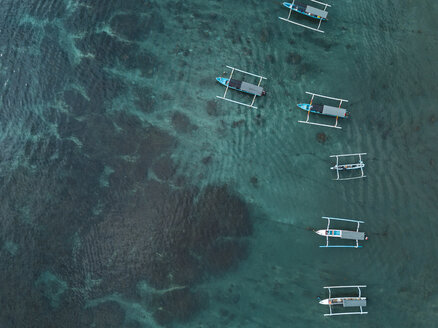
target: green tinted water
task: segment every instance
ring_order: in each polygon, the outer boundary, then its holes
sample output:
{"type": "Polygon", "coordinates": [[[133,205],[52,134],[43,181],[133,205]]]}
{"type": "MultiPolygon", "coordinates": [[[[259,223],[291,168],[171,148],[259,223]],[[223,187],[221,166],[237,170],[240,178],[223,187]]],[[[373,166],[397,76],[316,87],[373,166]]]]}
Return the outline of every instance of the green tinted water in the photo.
{"type": "MultiPolygon", "coordinates": [[[[436,2],[386,1],[377,3],[366,1],[346,1],[335,3],[329,11],[329,21],[323,24],[324,34],[308,31],[279,20],[277,16],[287,17],[287,10],[278,2],[225,2],[192,4],[193,12],[180,13],[193,29],[187,33],[176,30],[176,38],[184,38],[190,51],[186,82],[203,81],[200,86],[186,85],[185,112],[202,128],[184,141],[192,151],[188,157],[181,154],[184,169],[211,181],[225,181],[235,186],[253,206],[257,215],[256,230],[249,259],[222,281],[212,280],[204,286],[214,298],[208,309],[190,326],[265,327],[314,327],[324,325],[338,327],[427,327],[438,320],[436,216],[437,210],[437,129],[435,105],[437,100],[437,24],[434,18],[438,8],[436,2]],[[223,88],[211,80],[225,69],[226,64],[269,77],[265,84],[269,96],[257,100],[258,109],[254,110],[223,102],[218,104],[221,114],[218,118],[207,117],[204,103],[223,93],[223,88]],[[351,118],[342,122],[343,130],[301,125],[296,121],[305,119],[305,113],[296,107],[296,103],[309,101],[306,91],[347,99],[351,118]],[[318,249],[324,240],[309,229],[324,227],[323,215],[364,219],[363,229],[371,236],[363,249],[318,249]],[[322,286],[365,284],[369,315],[328,319],[321,316],[327,309],[317,303],[316,296],[325,296],[322,286]],[[332,181],[330,154],[366,152],[366,179],[342,182],[332,181]],[[195,164],[209,154],[214,158],[207,172],[195,164]],[[212,21],[209,14],[220,16],[212,21]]],[[[320,122],[332,122],[323,118],[320,122]]]]}
{"type": "MultiPolygon", "coordinates": [[[[1,103],[0,140],[2,148],[1,174],[0,255],[2,276],[0,326],[5,327],[155,327],[157,317],[187,319],[174,327],[434,327],[438,319],[437,250],[437,115],[437,3],[433,1],[385,1],[346,0],[333,3],[322,35],[282,21],[289,11],[278,1],[145,1],[141,0],[87,1],[3,1],[1,9],[1,103]],[[253,110],[216,99],[225,89],[214,80],[226,70],[226,64],[264,76],[268,96],[258,99],[253,110]],[[367,284],[368,316],[323,318],[326,308],[318,304],[317,296],[324,297],[323,285],[367,284]],[[295,105],[309,100],[306,91],[347,99],[351,118],[340,122],[342,131],[297,123],[307,115],[295,105]],[[326,227],[321,215],[364,219],[363,229],[370,237],[362,249],[320,249],[325,240],[311,231],[326,227]],[[366,179],[341,182],[333,181],[331,154],[365,152],[366,179]],[[245,207],[221,189],[207,197],[191,186],[224,185],[238,192],[250,206],[253,233],[247,238],[246,221],[230,222],[245,207]],[[249,242],[248,257],[220,276],[198,266],[226,267],[242,256],[238,238],[218,236],[219,221],[249,242]],[[210,246],[204,253],[187,247],[200,241],[210,246]],[[201,307],[191,292],[202,294],[201,307]],[[194,207],[193,199],[208,200],[194,207]],[[233,245],[225,250],[210,245],[233,245]]],[[[248,97],[229,91],[232,99],[250,101],[248,97]]],[[[322,123],[332,123],[332,118],[312,117],[322,123]]],[[[312,23],[294,14],[301,23],[312,23]]]]}

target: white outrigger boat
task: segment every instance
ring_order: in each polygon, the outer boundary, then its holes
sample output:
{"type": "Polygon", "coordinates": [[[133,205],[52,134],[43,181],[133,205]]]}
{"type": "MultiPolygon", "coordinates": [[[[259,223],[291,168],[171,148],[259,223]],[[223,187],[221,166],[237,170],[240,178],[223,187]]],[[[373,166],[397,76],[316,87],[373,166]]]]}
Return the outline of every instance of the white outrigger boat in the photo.
{"type": "Polygon", "coordinates": [[[354,179],[365,178],[363,167],[364,169],[365,165],[362,160],[362,156],[368,154],[366,153],[356,153],[354,154],[348,154],[332,155],[329,157],[336,157],[336,165],[335,165],[329,169],[336,170],[337,174],[337,178],[333,180],[350,180],[354,179]],[[357,156],[359,157],[359,161],[358,163],[346,164],[339,164],[339,157],[347,157],[350,156],[357,156]],[[340,171],[357,170],[359,169],[361,171],[361,175],[359,176],[344,178],[340,178],[340,171]]]}
{"type": "Polygon", "coordinates": [[[263,96],[267,94],[263,87],[261,87],[261,83],[263,79],[267,80],[265,77],[248,72],[229,66],[225,67],[232,69],[229,78],[219,77],[215,79],[221,84],[226,87],[225,91],[223,96],[215,96],[220,99],[221,99],[241,105],[257,109],[257,107],[253,106],[257,96],[263,96]],[[227,93],[229,89],[233,89],[239,91],[249,94],[253,96],[251,103],[249,104],[244,103],[227,98],[226,97],[227,93]],[[252,76],[257,77],[259,80],[257,85],[238,80],[232,78],[235,71],[236,71],[252,76]]]}
{"type": "Polygon", "coordinates": [[[323,315],[326,316],[351,315],[360,314],[366,314],[369,312],[364,312],[362,308],[367,306],[366,297],[362,296],[361,292],[361,288],[366,288],[366,285],[354,285],[350,286],[333,286],[323,287],[328,290],[329,294],[329,298],[321,300],[319,303],[323,305],[329,305],[329,313],[323,315]],[[345,289],[348,288],[358,288],[358,297],[338,297],[332,298],[331,289],[345,289]],[[336,305],[341,305],[345,308],[352,307],[359,307],[361,312],[341,312],[333,313],[332,307],[336,305]]]}
{"type": "Polygon", "coordinates": [[[331,7],[330,5],[314,0],[310,0],[312,2],[323,6],[323,9],[316,8],[299,2],[295,0],[291,2],[293,3],[283,2],[283,6],[289,9],[289,13],[287,18],[279,17],[279,19],[311,30],[319,32],[324,33],[320,28],[322,21],[326,21],[328,13],[327,11],[327,7],[331,7]],[[308,17],[313,18],[319,20],[318,28],[316,28],[296,22],[291,19],[291,15],[293,11],[299,13],[308,17]]]}
{"type": "Polygon", "coordinates": [[[307,92],[305,93],[311,95],[311,99],[309,104],[303,103],[297,104],[298,107],[306,111],[307,111],[307,117],[306,121],[298,121],[299,123],[303,123],[307,124],[320,126],[333,128],[342,129],[338,124],[338,118],[346,118],[348,115],[347,109],[341,108],[342,102],[348,102],[348,100],[321,95],[305,91],[307,92]],[[313,113],[321,115],[335,117],[336,120],[334,125],[323,124],[309,121],[310,113],[313,113]],[[314,101],[315,96],[323,98],[332,100],[339,101],[339,105],[337,107],[320,104],[313,104],[313,99],[314,101]]]}
{"type": "Polygon", "coordinates": [[[359,232],[359,229],[361,222],[363,225],[363,221],[348,219],[328,217],[322,217],[323,219],[327,219],[328,223],[326,229],[314,231],[319,235],[326,237],[326,245],[318,246],[325,248],[356,248],[363,247],[359,244],[359,240],[368,240],[368,238],[364,232],[359,232]],[[336,229],[330,229],[331,220],[351,222],[357,223],[357,227],[355,231],[336,229]],[[348,240],[355,240],[355,245],[329,245],[329,238],[336,238],[348,240]]]}

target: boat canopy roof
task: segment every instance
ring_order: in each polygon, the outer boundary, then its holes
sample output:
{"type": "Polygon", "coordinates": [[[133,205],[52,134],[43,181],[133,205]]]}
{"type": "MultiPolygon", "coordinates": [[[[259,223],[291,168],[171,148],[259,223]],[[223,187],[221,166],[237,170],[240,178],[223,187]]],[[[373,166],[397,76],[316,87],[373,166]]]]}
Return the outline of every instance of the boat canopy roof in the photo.
{"type": "Polygon", "coordinates": [[[331,106],[323,105],[323,109],[322,114],[327,115],[342,117],[345,117],[346,113],[346,110],[342,108],[336,107],[331,106]]]}
{"type": "Polygon", "coordinates": [[[314,7],[310,6],[307,5],[306,10],[307,13],[318,16],[322,18],[326,19],[327,17],[328,12],[314,7]]]}
{"type": "Polygon", "coordinates": [[[342,239],[360,240],[364,240],[365,238],[365,234],[364,232],[360,232],[344,230],[342,232],[342,239]]]}
{"type": "Polygon", "coordinates": [[[366,300],[365,298],[363,299],[344,299],[343,303],[343,307],[366,307],[366,300]]]}
{"type": "Polygon", "coordinates": [[[245,82],[242,82],[241,85],[240,89],[254,95],[261,96],[263,92],[263,88],[259,86],[245,82]]]}

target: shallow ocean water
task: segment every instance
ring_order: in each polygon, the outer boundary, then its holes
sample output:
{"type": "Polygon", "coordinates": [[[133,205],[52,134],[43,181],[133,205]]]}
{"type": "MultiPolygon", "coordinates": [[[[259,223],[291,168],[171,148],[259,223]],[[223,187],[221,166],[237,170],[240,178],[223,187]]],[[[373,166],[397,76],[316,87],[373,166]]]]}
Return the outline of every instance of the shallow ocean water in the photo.
{"type": "MultiPolygon", "coordinates": [[[[435,1],[345,1],[333,4],[321,35],[277,19],[288,14],[278,1],[84,1],[4,1],[0,10],[0,65],[1,105],[0,140],[2,147],[0,233],[1,302],[0,323],[2,327],[158,327],[157,320],[169,326],[182,327],[431,327],[438,321],[437,210],[437,59],[438,43],[435,1]],[[213,79],[226,71],[226,64],[268,77],[264,84],[269,95],[257,100],[255,110],[215,99],[225,90],[213,79]],[[308,100],[305,90],[347,99],[351,118],[341,122],[342,131],[298,124],[307,114],[294,105],[308,100]],[[368,316],[323,318],[324,308],[315,299],[324,296],[323,285],[367,284],[368,316]],[[360,218],[370,238],[362,249],[319,249],[324,240],[310,230],[326,226],[321,216],[360,218]],[[334,181],[329,154],[365,152],[366,179],[341,182],[334,181]],[[223,215],[224,226],[216,225],[223,215]]],[[[231,91],[233,99],[250,100],[231,91]]]]}

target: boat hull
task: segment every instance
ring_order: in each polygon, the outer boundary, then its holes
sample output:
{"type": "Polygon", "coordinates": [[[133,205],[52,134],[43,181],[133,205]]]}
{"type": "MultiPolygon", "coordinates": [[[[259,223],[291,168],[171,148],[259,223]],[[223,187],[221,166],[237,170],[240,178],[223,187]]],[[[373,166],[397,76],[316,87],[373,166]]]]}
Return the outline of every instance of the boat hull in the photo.
{"type": "MultiPolygon", "coordinates": [[[[255,96],[260,96],[265,95],[265,92],[262,87],[257,86],[243,82],[237,81],[237,82],[242,85],[242,89],[231,86],[229,86],[229,78],[217,77],[216,80],[221,84],[226,87],[228,86],[229,89],[237,90],[238,91],[255,96]],[[253,92],[249,92],[243,89],[245,89],[245,88],[250,91],[255,91],[253,92]]],[[[236,80],[231,80],[233,85],[233,81],[236,82],[236,80]]]]}
{"type": "Polygon", "coordinates": [[[283,6],[296,12],[304,15],[308,17],[316,19],[325,21],[327,20],[326,18],[315,15],[310,14],[301,9],[300,7],[294,4],[293,6],[291,3],[283,2],[283,6]]]}
{"type": "Polygon", "coordinates": [[[366,302],[366,298],[364,297],[339,297],[335,298],[332,298],[324,299],[319,302],[319,304],[324,305],[331,305],[329,306],[338,305],[343,305],[345,300],[345,302],[350,301],[361,301],[365,300],[366,302]]]}
{"type": "Polygon", "coordinates": [[[350,164],[336,165],[330,168],[333,170],[337,170],[339,171],[346,170],[351,170],[360,169],[364,168],[365,164],[363,163],[358,163],[354,164],[350,164]]]}
{"type": "Polygon", "coordinates": [[[301,104],[297,104],[298,107],[307,112],[310,110],[311,113],[317,114],[325,116],[335,117],[342,118],[346,118],[348,114],[348,113],[345,109],[332,107],[330,106],[322,105],[318,105],[318,104],[314,105],[303,103],[299,103],[301,104]]]}

